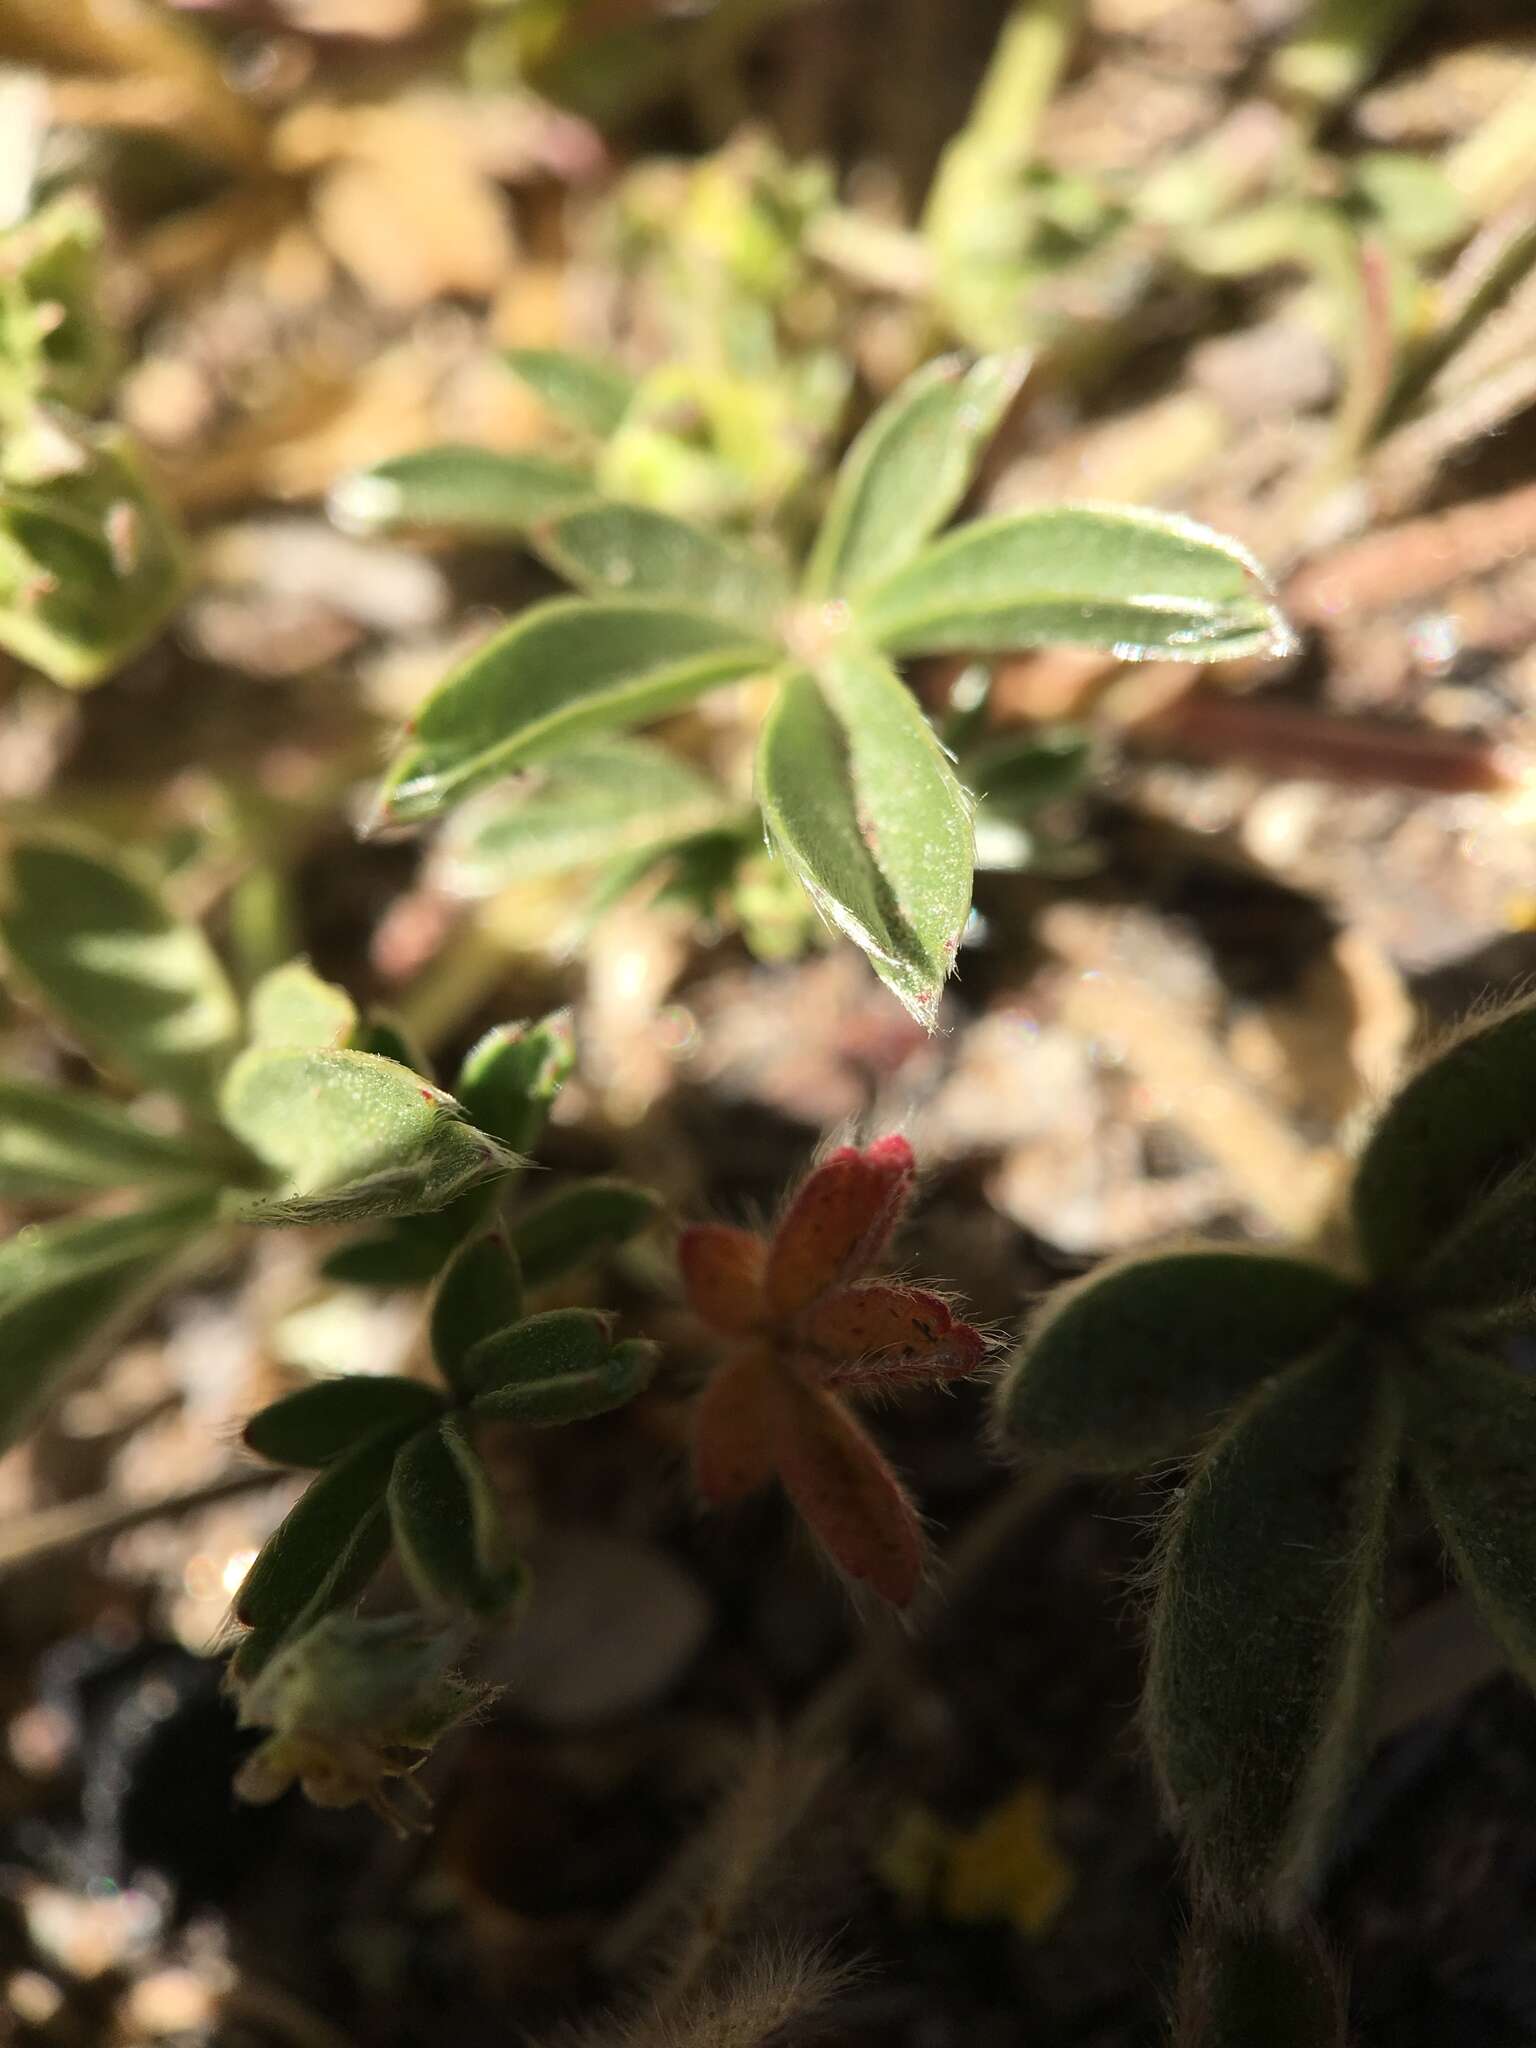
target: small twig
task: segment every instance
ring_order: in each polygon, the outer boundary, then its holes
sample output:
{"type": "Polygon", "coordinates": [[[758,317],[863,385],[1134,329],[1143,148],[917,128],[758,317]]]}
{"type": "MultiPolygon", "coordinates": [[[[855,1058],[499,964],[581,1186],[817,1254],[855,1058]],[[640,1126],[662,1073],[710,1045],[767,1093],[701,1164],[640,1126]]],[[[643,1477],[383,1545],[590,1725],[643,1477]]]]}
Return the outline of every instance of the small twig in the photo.
{"type": "Polygon", "coordinates": [[[1525,486],[1383,529],[1328,554],[1295,573],[1285,586],[1282,603],[1293,621],[1326,627],[1341,617],[1356,618],[1424,599],[1451,584],[1488,574],[1527,554],[1536,544],[1536,485],[1525,486]]]}
{"type": "Polygon", "coordinates": [[[230,1498],[282,1484],[287,1474],[266,1468],[242,1466],[196,1486],[144,1500],[133,1500],[111,1490],[81,1500],[68,1502],[17,1518],[0,1535],[0,1575],[13,1573],[41,1561],[155,1521],[189,1513],[230,1498]]]}
{"type": "Polygon", "coordinates": [[[1514,747],[1480,735],[1332,716],[1309,708],[1229,696],[1204,689],[1162,705],[1124,730],[1123,737],[1133,747],[1218,762],[1243,761],[1276,777],[1300,778],[1350,786],[1410,790],[1439,795],[1507,795],[1530,785],[1535,763],[1514,747]]]}

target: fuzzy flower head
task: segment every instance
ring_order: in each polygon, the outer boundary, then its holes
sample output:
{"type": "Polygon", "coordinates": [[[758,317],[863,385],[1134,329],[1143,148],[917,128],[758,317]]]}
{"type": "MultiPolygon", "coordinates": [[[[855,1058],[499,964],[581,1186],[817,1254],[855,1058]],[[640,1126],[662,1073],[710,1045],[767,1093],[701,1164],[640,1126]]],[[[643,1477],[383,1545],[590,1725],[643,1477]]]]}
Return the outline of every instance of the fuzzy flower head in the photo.
{"type": "Polygon", "coordinates": [[[843,1390],[872,1392],[966,1376],[983,1361],[986,1341],[933,1292],[864,1276],[883,1253],[911,1198],[916,1168],[908,1141],[893,1135],[862,1149],[842,1146],[813,1169],[794,1194],[771,1236],[720,1225],[695,1225],[683,1231],[678,1254],[688,1299],[696,1315],[729,1345],[730,1355],[705,1386],[695,1408],[694,1467],[699,1492],[712,1506],[732,1502],[777,1478],[841,1571],[897,1606],[910,1602],[922,1578],[923,1542],[920,1519],[885,1457],[840,1397],[843,1390]]]}

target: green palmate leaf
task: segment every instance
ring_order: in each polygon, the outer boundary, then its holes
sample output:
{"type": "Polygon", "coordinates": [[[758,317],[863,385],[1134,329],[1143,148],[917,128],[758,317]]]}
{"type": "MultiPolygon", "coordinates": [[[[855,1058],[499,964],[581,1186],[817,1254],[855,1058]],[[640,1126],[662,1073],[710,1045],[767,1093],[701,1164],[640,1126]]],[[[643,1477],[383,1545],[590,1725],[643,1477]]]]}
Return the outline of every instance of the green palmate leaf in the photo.
{"type": "Polygon", "coordinates": [[[320,1468],[350,1450],[360,1439],[387,1425],[408,1429],[419,1427],[442,1412],[442,1398],[433,1389],[403,1377],[359,1373],[320,1381],[282,1398],[252,1416],[243,1430],[243,1442],[257,1455],[273,1463],[302,1468],[320,1468]]]}
{"type": "Polygon", "coordinates": [[[1458,1573],[1525,1682],[1536,1685],[1536,1380],[1468,1349],[1449,1349],[1418,1366],[1409,1383],[1410,1456],[1414,1472],[1458,1573]]]}
{"type": "Polygon", "coordinates": [[[252,1678],[284,1640],[358,1597],[376,1572],[388,1549],[389,1525],[383,1502],[398,1452],[420,1423],[380,1426],[322,1470],[262,1548],[232,1602],[236,1619],[252,1632],[237,1650],[232,1673],[241,1680],[252,1678]]]}
{"type": "Polygon", "coordinates": [[[150,1131],[117,1106],[79,1093],[44,1088],[19,1081],[0,1080],[0,1198],[26,1200],[56,1198],[92,1191],[166,1181],[210,1180],[217,1169],[187,1140],[150,1131]]]}
{"type": "Polygon", "coordinates": [[[274,1174],[274,1188],[242,1199],[239,1212],[253,1222],[288,1223],[411,1215],[442,1209],[469,1189],[522,1163],[499,1142],[466,1122],[455,1100],[393,1062],[355,1050],[257,1049],[241,1054],[226,1079],[220,1102],[227,1125],[274,1174]]]}
{"type": "Polygon", "coordinates": [[[264,975],[251,992],[248,1007],[248,1025],[251,1044],[272,1048],[337,1048],[346,1045],[358,1028],[359,1018],[354,1004],[343,989],[318,977],[306,961],[298,958],[264,975]]]}
{"type": "Polygon", "coordinates": [[[741,813],[722,788],[667,749],[638,739],[619,739],[577,747],[521,777],[514,786],[489,792],[450,824],[440,850],[451,886],[461,893],[487,894],[512,882],[630,858],[647,858],[668,846],[713,830],[741,813]]]}
{"type": "Polygon", "coordinates": [[[563,422],[603,440],[617,429],[637,394],[634,380],[610,365],[565,351],[549,349],[513,348],[504,353],[509,366],[563,422]]]}
{"type": "Polygon", "coordinates": [[[517,1323],[523,1311],[523,1283],[517,1260],[501,1235],[476,1237],[461,1247],[444,1267],[430,1311],[430,1340],[434,1359],[446,1382],[462,1395],[477,1391],[479,1384],[465,1378],[465,1360],[481,1341],[517,1323]]]}
{"type": "Polygon", "coordinates": [[[1522,1003],[1475,1020],[1409,1082],[1388,1106],[1359,1163],[1354,1182],[1353,1211],[1357,1234],[1369,1267],[1378,1277],[1415,1280],[1452,1232],[1469,1225],[1474,1208],[1494,1196],[1513,1172],[1536,1163],[1536,1004],[1522,1003]]]}
{"type": "Polygon", "coordinates": [[[174,917],[150,882],[106,850],[83,840],[33,839],[12,846],[0,882],[0,936],[13,964],[66,1026],[111,1065],[155,1086],[164,1086],[198,1103],[208,1099],[238,1040],[239,1010],[233,991],[199,929],[174,917]]]}
{"type": "Polygon", "coordinates": [[[582,506],[539,527],[532,536],[538,551],[559,573],[593,597],[623,596],[675,600],[741,630],[770,635],[789,602],[789,586],[780,566],[765,555],[732,544],[664,512],[637,505],[604,502],[582,506]]]}
{"type": "Polygon", "coordinates": [[[389,1516],[396,1547],[405,1568],[424,1599],[488,1616],[501,1614],[525,1590],[526,1572],[512,1551],[510,1534],[491,1482],[458,1417],[449,1416],[435,1430],[422,1432],[400,1453],[389,1486],[389,1516]]]}
{"type": "Polygon", "coordinates": [[[1283,1255],[1207,1246],[1134,1257],[1085,1278],[1053,1295],[999,1388],[999,1417],[1010,1436],[1028,1450],[1085,1469],[1135,1471],[1190,1450],[1205,1431],[1260,1382],[1308,1354],[1335,1333],[1359,1297],[1349,1281],[1321,1266],[1283,1255]]]}
{"type": "Polygon", "coordinates": [[[661,1209],[658,1198],[652,1192],[618,1180],[588,1179],[548,1197],[523,1212],[511,1226],[511,1238],[528,1287],[543,1287],[603,1252],[629,1240],[653,1221],[661,1209]]]}
{"type": "Polygon", "coordinates": [[[337,523],[353,531],[377,532],[418,527],[439,528],[477,538],[523,537],[535,526],[595,496],[595,487],[588,471],[540,456],[504,454],[472,446],[443,446],[394,458],[343,479],[330,491],[329,508],[337,523]]]}
{"type": "Polygon", "coordinates": [[[182,594],[185,582],[185,555],[175,522],[143,470],[131,441],[114,429],[90,429],[75,435],[70,467],[32,480],[0,479],[0,646],[65,686],[88,688],[128,660],[160,630],[182,594]]]}
{"type": "Polygon", "coordinates": [[[1285,1931],[1263,1926],[1238,1926],[1198,1929],[1187,1945],[1181,1972],[1173,2048],[1347,2048],[1347,1998],[1338,1972],[1314,1929],[1306,1923],[1285,1931]]]}
{"type": "Polygon", "coordinates": [[[1387,1511],[1396,1470],[1399,1429],[1395,1389],[1357,1344],[1346,1340],[1323,1357],[1275,1380],[1253,1399],[1194,1471],[1173,1514],[1162,1556],[1144,1703],[1145,1728],[1171,1813],[1186,1841],[1199,1890],[1220,1908],[1237,1913],[1263,1906],[1283,1919],[1298,1908],[1327,1848],[1335,1812],[1355,1759],[1373,1670],[1387,1511]]]}
{"type": "MultiPolygon", "coordinates": [[[[628,1403],[650,1383],[659,1355],[656,1345],[630,1340],[604,1350],[599,1360],[583,1365],[576,1364],[577,1347],[574,1343],[563,1352],[552,1340],[543,1344],[547,1354],[543,1369],[536,1369],[531,1346],[519,1347],[514,1370],[499,1384],[476,1397],[470,1406],[482,1419],[530,1427],[545,1427],[591,1419],[628,1403]]],[[[497,1337],[486,1341],[471,1361],[471,1370],[492,1375],[507,1368],[513,1348],[497,1337]]]]}
{"type": "Polygon", "coordinates": [[[855,941],[912,1014],[931,1028],[970,907],[974,838],[969,803],[914,698],[883,659],[865,648],[850,644],[828,651],[815,674],[797,670],[787,676],[761,731],[757,765],[758,796],[772,842],[828,922],[855,941]]]}
{"type": "Polygon", "coordinates": [[[211,1195],[189,1194],[126,1215],[28,1226],[0,1246],[0,1449],[15,1441],[73,1372],[90,1362],[91,1354],[144,1309],[190,1247],[213,1221],[216,1206],[211,1195]]]}
{"type": "Polygon", "coordinates": [[[459,1097],[474,1122],[520,1154],[530,1153],[542,1132],[550,1110],[574,1067],[575,1049],[570,1011],[562,1009],[532,1023],[514,1023],[493,1027],[470,1049],[456,1078],[459,1097]]]}
{"type": "Polygon", "coordinates": [[[958,358],[940,359],[911,377],[873,417],[853,445],[840,470],[808,567],[806,589],[810,596],[850,595],[904,567],[958,507],[973,479],[978,461],[1022,382],[1029,360],[1021,353],[984,359],[967,369],[958,358]]]}
{"type": "Polygon", "coordinates": [[[1191,521],[1168,514],[1083,505],[1041,509],[969,523],[925,549],[914,561],[863,594],[857,609],[862,629],[891,652],[904,654],[948,649],[1005,650],[1057,643],[1099,647],[1122,659],[1214,660],[1286,651],[1290,636],[1257,565],[1238,546],[1191,521]]]}
{"type": "Polygon", "coordinates": [[[662,715],[721,685],[770,668],[774,650],[742,628],[690,609],[654,602],[565,600],[534,607],[496,636],[453,673],[421,709],[382,792],[380,811],[385,820],[406,821],[425,817],[527,762],[550,756],[593,733],[618,730],[662,715]]]}

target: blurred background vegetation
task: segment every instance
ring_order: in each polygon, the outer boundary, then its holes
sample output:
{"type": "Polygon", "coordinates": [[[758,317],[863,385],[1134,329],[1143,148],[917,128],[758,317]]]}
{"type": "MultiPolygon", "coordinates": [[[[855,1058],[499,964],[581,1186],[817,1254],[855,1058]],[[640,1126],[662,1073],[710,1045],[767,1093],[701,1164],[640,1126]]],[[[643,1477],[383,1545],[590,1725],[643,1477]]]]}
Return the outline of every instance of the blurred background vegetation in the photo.
{"type": "MultiPolygon", "coordinates": [[[[765,1210],[829,1128],[903,1126],[930,1172],[909,1255],[999,1325],[1088,1260],[1193,1225],[1261,1239],[1316,1223],[1352,1134],[1430,1024],[1536,967],[1531,731],[1536,669],[1536,28],[1514,0],[0,0],[0,835],[44,820],[133,846],[246,987],[298,951],[452,1067],[487,1025],[572,1005],[580,1057],[540,1154],[555,1169],[632,1177],[686,1216],[765,1210]],[[386,752],[428,687],[552,579],[496,531],[382,535],[357,472],[441,443],[596,463],[607,489],[739,531],[810,532],[849,434],[906,374],[941,350],[1033,352],[974,502],[994,511],[1077,497],[1185,511],[1246,542],[1278,582],[1297,648],[1216,672],[1058,651],[911,674],[983,802],[976,907],[936,1036],[926,1038],[766,857],[751,796],[752,689],[717,695],[574,780],[527,780],[426,836],[358,838],[386,752]]],[[[537,1603],[476,1676],[511,1691],[431,1766],[437,1832],[401,1846],[366,1816],[231,1808],[235,1744],[211,1659],[230,1591],[289,1496],[231,1449],[245,1415],[307,1374],[412,1368],[420,1296],[327,1278],[315,1243],[273,1236],[193,1275],[1,1470],[0,1990],[23,2042],[498,2043],[603,2011],[663,1951],[668,2018],[615,2039],[1118,2047],[1160,2041],[1181,1900],[1127,1725],[1138,1647],[1120,1578],[1139,1553],[1147,1498],[1128,1486],[1022,1497],[984,1449],[978,1395],[919,1395],[881,1420],[947,1548],[948,1601],[906,1638],[869,1637],[772,1509],[700,1523],[680,1477],[684,1396],[704,1361],[656,1229],[575,1285],[668,1346],[662,1376],[632,1411],[508,1457],[502,1482],[536,1528],[537,1603]],[[836,1983],[784,1931],[871,1963],[836,1983]]],[[[1517,2048],[1536,2034],[1536,1719],[1443,1592],[1434,1547],[1410,1524],[1399,1545],[1386,1742],[1354,1806],[1325,1917],[1353,1952],[1359,2040],[1517,2048]]],[[[84,1055],[12,990],[0,1010],[6,1073],[76,1082],[84,1055]]],[[[8,1231],[53,1213],[0,1198],[8,1231]]]]}

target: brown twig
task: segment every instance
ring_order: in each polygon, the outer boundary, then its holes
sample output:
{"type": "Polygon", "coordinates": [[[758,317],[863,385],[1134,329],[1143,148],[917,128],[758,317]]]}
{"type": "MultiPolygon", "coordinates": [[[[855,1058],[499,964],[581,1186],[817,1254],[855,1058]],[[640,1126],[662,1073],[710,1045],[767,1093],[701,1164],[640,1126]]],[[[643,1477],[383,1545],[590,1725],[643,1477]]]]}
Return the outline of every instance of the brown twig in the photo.
{"type": "Polygon", "coordinates": [[[110,1538],[145,1524],[189,1513],[233,1497],[281,1484],[287,1474],[265,1468],[242,1466],[193,1487],[143,1500],[132,1500],[112,1490],[81,1500],[67,1502],[17,1518],[0,1535],[0,1575],[9,1574],[96,1541],[110,1538]]]}

